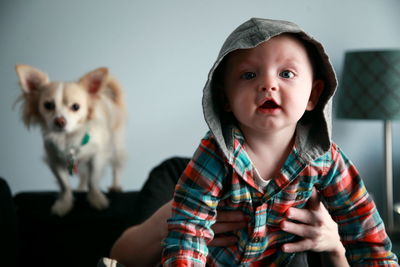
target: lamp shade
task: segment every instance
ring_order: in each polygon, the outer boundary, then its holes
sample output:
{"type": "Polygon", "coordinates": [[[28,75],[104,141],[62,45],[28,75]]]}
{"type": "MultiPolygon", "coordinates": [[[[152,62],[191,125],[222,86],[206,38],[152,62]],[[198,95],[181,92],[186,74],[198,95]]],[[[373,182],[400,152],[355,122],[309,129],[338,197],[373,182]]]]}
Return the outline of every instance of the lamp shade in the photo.
{"type": "Polygon", "coordinates": [[[345,58],[343,70],[339,87],[337,102],[337,117],[342,118],[365,119],[394,120],[400,120],[400,50],[381,50],[379,51],[353,51],[345,53],[345,58]]]}

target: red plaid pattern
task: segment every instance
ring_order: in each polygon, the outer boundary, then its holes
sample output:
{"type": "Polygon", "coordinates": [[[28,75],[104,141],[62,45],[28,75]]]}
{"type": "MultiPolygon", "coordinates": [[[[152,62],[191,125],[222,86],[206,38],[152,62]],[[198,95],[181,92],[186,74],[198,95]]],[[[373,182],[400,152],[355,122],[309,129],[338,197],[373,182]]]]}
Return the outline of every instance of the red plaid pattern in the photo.
{"type": "Polygon", "coordinates": [[[208,266],[257,266],[261,261],[268,266],[281,266],[290,262],[295,254],[286,254],[280,249],[283,244],[295,241],[298,237],[281,230],[280,224],[285,218],[285,212],[290,207],[304,207],[312,192],[313,186],[318,189],[329,212],[338,225],[342,241],[346,249],[346,255],[350,265],[387,266],[397,266],[397,258],[391,251],[391,243],[384,229],[384,225],[372,200],[369,196],[363,183],[355,167],[336,145],[332,145],[330,151],[312,162],[304,162],[294,147],[282,168],[280,176],[271,181],[265,189],[260,189],[253,178],[253,167],[243,147],[243,137],[237,133],[233,153],[234,157],[230,161],[223,156],[213,136],[209,134],[204,138],[177,185],[173,205],[173,215],[169,222],[169,233],[164,242],[163,261],[164,266],[204,266],[207,262],[208,266]],[[248,227],[234,233],[240,239],[236,245],[229,247],[207,247],[207,243],[214,237],[211,227],[215,220],[218,206],[227,210],[240,210],[249,217],[248,227]]]}

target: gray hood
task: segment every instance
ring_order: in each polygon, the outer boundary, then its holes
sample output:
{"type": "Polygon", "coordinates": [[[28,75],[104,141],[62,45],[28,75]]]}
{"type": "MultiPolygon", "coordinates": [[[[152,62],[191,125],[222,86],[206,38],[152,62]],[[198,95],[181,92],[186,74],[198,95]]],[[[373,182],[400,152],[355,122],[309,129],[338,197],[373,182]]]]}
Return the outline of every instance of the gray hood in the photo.
{"type": "Polygon", "coordinates": [[[215,72],[222,61],[230,52],[240,49],[245,49],[252,48],[268,40],[273,37],[283,33],[292,33],[297,35],[310,44],[316,52],[316,64],[321,77],[325,81],[325,86],[317,107],[312,111],[306,112],[299,122],[296,131],[296,147],[299,152],[300,157],[307,162],[314,160],[328,151],[331,145],[331,99],[337,87],[337,82],[334,70],[322,45],[301,29],[300,27],[293,23],[285,21],[252,18],[241,25],[228,36],[220,51],[217,59],[210,71],[203,92],[203,97],[202,102],[205,119],[220,148],[231,163],[233,159],[233,129],[235,125],[233,121],[225,118],[221,104],[218,100],[216,89],[213,88],[215,72]]]}

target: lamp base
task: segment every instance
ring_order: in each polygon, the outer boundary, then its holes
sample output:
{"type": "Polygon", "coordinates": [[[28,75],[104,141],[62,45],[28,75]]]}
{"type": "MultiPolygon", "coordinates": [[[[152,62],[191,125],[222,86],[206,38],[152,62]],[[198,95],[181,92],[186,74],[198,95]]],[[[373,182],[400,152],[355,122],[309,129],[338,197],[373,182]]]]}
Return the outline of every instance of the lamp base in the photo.
{"type": "Polygon", "coordinates": [[[394,231],[394,217],[393,210],[394,212],[393,203],[393,178],[392,155],[392,122],[389,120],[384,120],[384,133],[385,155],[385,212],[385,216],[384,220],[386,225],[386,229],[390,232],[394,231]]]}

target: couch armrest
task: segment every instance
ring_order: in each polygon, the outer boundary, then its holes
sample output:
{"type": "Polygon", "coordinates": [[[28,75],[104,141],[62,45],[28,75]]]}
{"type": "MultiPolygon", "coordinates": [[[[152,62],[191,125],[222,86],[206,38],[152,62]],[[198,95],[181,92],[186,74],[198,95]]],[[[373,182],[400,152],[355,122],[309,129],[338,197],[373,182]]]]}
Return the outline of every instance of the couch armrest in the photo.
{"type": "Polygon", "coordinates": [[[0,265],[9,266],[16,266],[17,254],[17,220],[15,208],[14,206],[10,189],[6,181],[0,177],[0,236],[1,240],[0,245],[0,257],[1,261],[0,265]]]}

